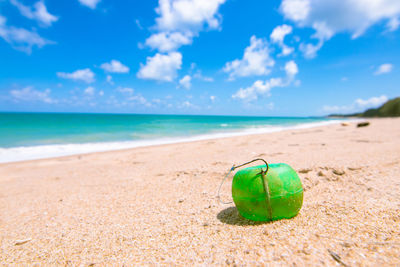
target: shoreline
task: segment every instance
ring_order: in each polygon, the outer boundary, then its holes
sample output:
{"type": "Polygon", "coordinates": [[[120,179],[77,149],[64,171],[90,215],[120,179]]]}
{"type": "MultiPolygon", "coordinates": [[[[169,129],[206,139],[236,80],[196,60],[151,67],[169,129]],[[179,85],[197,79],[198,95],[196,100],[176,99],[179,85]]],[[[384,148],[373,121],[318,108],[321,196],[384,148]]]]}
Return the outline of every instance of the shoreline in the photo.
{"type": "Polygon", "coordinates": [[[121,141],[111,142],[101,142],[69,144],[58,144],[31,146],[25,146],[5,148],[0,148],[0,164],[54,158],[89,154],[102,152],[117,151],[128,149],[143,147],[149,147],[163,145],[201,141],[243,136],[247,136],[280,132],[291,130],[315,128],[329,125],[338,124],[344,122],[355,122],[359,119],[336,119],[333,120],[309,123],[303,123],[295,125],[285,126],[277,126],[254,128],[248,128],[236,131],[221,133],[223,132],[204,134],[192,136],[173,138],[165,138],[150,140],[121,141]]]}

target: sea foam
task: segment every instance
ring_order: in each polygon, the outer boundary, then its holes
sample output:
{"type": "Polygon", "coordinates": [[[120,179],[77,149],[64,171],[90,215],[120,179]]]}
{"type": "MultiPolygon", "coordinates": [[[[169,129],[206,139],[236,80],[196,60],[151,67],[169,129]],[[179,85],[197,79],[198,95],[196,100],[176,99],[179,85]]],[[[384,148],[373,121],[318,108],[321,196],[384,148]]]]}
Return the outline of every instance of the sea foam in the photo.
{"type": "Polygon", "coordinates": [[[0,148],[0,163],[22,161],[48,158],[66,156],[80,154],[118,150],[139,147],[159,145],[214,139],[239,136],[277,132],[285,130],[302,129],[334,124],[342,122],[344,120],[332,120],[326,121],[300,124],[288,126],[275,126],[253,127],[240,130],[236,130],[231,132],[219,132],[186,137],[166,138],[147,140],[112,142],[83,143],[75,144],[61,144],[32,146],[26,146],[6,148],[0,148]]]}

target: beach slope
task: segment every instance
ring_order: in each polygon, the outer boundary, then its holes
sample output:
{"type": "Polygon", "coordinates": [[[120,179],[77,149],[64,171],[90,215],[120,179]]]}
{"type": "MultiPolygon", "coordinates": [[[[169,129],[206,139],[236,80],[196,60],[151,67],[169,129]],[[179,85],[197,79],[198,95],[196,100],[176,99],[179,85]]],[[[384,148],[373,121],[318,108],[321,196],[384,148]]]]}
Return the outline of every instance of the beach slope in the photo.
{"type": "MultiPolygon", "coordinates": [[[[138,148],[126,150],[14,163],[0,164],[0,260],[1,264],[90,265],[137,264],[215,265],[230,264],[334,265],[340,262],[349,265],[400,265],[400,119],[372,119],[369,127],[357,128],[355,122],[347,126],[335,125],[274,133],[138,148]],[[292,219],[260,224],[241,218],[233,205],[222,205],[217,202],[216,191],[225,173],[234,163],[238,164],[260,157],[272,163],[285,162],[298,171],[305,190],[303,207],[298,216],[292,219]]],[[[226,200],[231,199],[229,181],[224,185],[222,197],[226,200]]]]}

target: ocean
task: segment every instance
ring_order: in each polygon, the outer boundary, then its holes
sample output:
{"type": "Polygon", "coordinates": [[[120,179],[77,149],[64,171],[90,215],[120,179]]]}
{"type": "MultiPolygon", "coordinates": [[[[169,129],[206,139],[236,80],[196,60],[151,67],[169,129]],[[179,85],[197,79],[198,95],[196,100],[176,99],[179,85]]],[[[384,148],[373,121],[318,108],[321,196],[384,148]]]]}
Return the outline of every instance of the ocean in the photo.
{"type": "Polygon", "coordinates": [[[256,117],[234,116],[203,116],[181,115],[150,115],[128,114],[90,114],[68,113],[0,113],[0,162],[10,162],[94,152],[114,150],[144,146],[165,144],[251,134],[274,132],[287,129],[312,127],[339,122],[340,120],[320,117],[256,117]]]}

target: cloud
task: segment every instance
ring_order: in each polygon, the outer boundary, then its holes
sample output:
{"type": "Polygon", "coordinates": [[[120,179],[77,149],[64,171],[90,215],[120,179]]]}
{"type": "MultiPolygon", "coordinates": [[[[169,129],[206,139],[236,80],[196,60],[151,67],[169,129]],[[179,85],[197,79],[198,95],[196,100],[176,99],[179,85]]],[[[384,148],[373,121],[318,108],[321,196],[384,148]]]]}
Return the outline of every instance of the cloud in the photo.
{"type": "Polygon", "coordinates": [[[326,105],[324,106],[323,107],[323,111],[329,113],[349,113],[353,111],[354,107],[352,105],[348,106],[342,105],[344,106],[332,105],[334,106],[326,105]]]}
{"type": "Polygon", "coordinates": [[[383,95],[379,96],[381,97],[372,97],[368,99],[365,100],[361,99],[360,98],[355,100],[355,102],[358,106],[363,107],[375,107],[379,106],[388,101],[388,100],[387,96],[383,95]]]}
{"type": "Polygon", "coordinates": [[[166,81],[170,82],[174,80],[177,75],[177,70],[181,68],[182,62],[182,55],[178,52],[171,52],[167,54],[162,54],[158,53],[152,57],[147,57],[146,63],[145,65],[141,64],[139,65],[141,66],[139,72],[137,73],[137,77],[143,79],[148,79],[162,81],[166,81]]]}
{"type": "Polygon", "coordinates": [[[58,21],[58,17],[53,15],[48,12],[43,0],[39,1],[34,4],[33,8],[28,6],[23,5],[22,3],[16,0],[10,0],[11,4],[17,7],[21,14],[22,15],[30,19],[32,19],[38,21],[40,25],[44,26],[45,27],[51,26],[52,23],[58,21]]]}
{"type": "Polygon", "coordinates": [[[363,34],[369,27],[382,21],[387,21],[389,30],[394,30],[398,28],[398,18],[400,14],[400,1],[392,0],[381,0],[377,1],[373,0],[344,0],[340,1],[334,0],[282,0],[280,9],[286,19],[293,21],[300,27],[310,27],[314,29],[316,33],[311,37],[318,40],[317,45],[303,44],[303,51],[307,57],[314,57],[317,51],[322,47],[324,42],[328,40],[338,33],[345,32],[350,33],[353,39],[357,38],[363,34]]]}
{"type": "Polygon", "coordinates": [[[185,45],[191,44],[192,42],[192,37],[193,37],[190,32],[185,34],[179,32],[169,33],[165,32],[161,32],[152,35],[147,39],[146,40],[145,44],[153,49],[157,49],[162,52],[166,52],[173,51],[177,50],[180,46],[185,45]]]}
{"type": "Polygon", "coordinates": [[[107,72],[114,73],[128,73],[130,68],[124,65],[119,61],[115,60],[111,60],[111,62],[109,63],[102,63],[100,67],[107,72]]]}
{"type": "Polygon", "coordinates": [[[95,74],[88,68],[85,69],[77,70],[76,71],[71,73],[57,72],[57,76],[61,78],[69,79],[77,81],[83,81],[87,83],[91,83],[95,81],[94,76],[95,78],[95,74]]]}
{"type": "Polygon", "coordinates": [[[198,70],[193,76],[194,78],[207,82],[212,82],[215,80],[211,77],[205,76],[203,76],[200,70],[198,70]]]}
{"type": "Polygon", "coordinates": [[[83,5],[88,7],[92,9],[95,9],[97,5],[101,0],[79,0],[79,2],[83,5]]]}
{"type": "Polygon", "coordinates": [[[286,18],[288,18],[294,21],[301,21],[305,20],[308,16],[310,12],[310,1],[306,0],[283,0],[280,7],[286,18]]]}
{"type": "Polygon", "coordinates": [[[161,99],[157,98],[153,99],[152,98],[152,102],[157,103],[155,104],[159,104],[163,101],[161,99]]]}
{"type": "Polygon", "coordinates": [[[145,42],[146,45],[161,52],[166,52],[175,51],[183,45],[187,45],[192,44],[193,37],[198,36],[199,32],[206,28],[211,29],[219,29],[221,21],[221,16],[218,12],[219,7],[226,1],[224,0],[159,0],[159,5],[156,9],[156,13],[159,15],[156,19],[156,24],[153,28],[156,32],[149,37],[145,42]]]}
{"type": "Polygon", "coordinates": [[[133,95],[134,91],[134,89],[126,87],[124,88],[120,87],[116,90],[119,92],[123,94],[129,95],[133,95]]]}
{"type": "Polygon", "coordinates": [[[321,41],[317,43],[319,44],[314,45],[312,44],[303,44],[305,43],[300,44],[300,51],[302,51],[305,58],[311,59],[316,57],[317,53],[321,48],[322,47],[324,42],[322,41],[321,41]]]}
{"type": "Polygon", "coordinates": [[[256,38],[256,36],[252,36],[250,39],[250,46],[246,47],[245,51],[242,59],[237,59],[233,61],[227,62],[223,70],[224,72],[229,73],[229,79],[232,80],[238,77],[242,77],[258,75],[266,75],[270,73],[270,68],[274,66],[275,62],[269,55],[269,49],[267,41],[260,39],[256,38]]]}
{"type": "Polygon", "coordinates": [[[221,17],[218,13],[218,10],[221,4],[222,4],[226,1],[224,0],[159,0],[159,5],[156,9],[156,11],[159,16],[156,20],[156,28],[161,31],[173,32],[174,31],[185,31],[189,30],[194,31],[198,31],[206,26],[211,29],[215,29],[219,27],[221,22],[221,17]]]}
{"type": "Polygon", "coordinates": [[[328,105],[323,106],[323,111],[329,113],[344,113],[357,112],[361,110],[365,110],[365,109],[378,107],[384,103],[388,101],[388,97],[384,95],[382,95],[378,97],[372,97],[368,99],[363,99],[359,98],[355,100],[352,104],[339,106],[335,105],[332,106],[328,105]]]}
{"type": "Polygon", "coordinates": [[[272,78],[268,80],[264,81],[260,80],[255,81],[250,87],[244,88],[240,88],[231,98],[236,99],[242,100],[246,102],[249,102],[257,100],[259,96],[269,97],[271,89],[277,87],[285,87],[291,85],[294,80],[297,73],[298,73],[298,69],[297,65],[294,61],[290,61],[285,64],[284,69],[286,73],[286,78],[272,78]]]}
{"type": "Polygon", "coordinates": [[[292,60],[286,63],[284,68],[286,73],[290,80],[294,78],[294,77],[298,72],[298,67],[296,63],[292,60]]]}
{"type": "Polygon", "coordinates": [[[107,75],[106,77],[106,81],[110,84],[113,85],[114,83],[112,79],[112,76],[111,75],[107,75]]]}
{"type": "Polygon", "coordinates": [[[124,88],[120,87],[116,90],[125,96],[125,100],[128,101],[138,103],[149,107],[150,105],[151,107],[151,103],[146,100],[148,99],[144,98],[141,94],[135,94],[135,90],[132,88],[126,87],[124,88]]]}
{"type": "Polygon", "coordinates": [[[186,89],[190,89],[191,87],[191,81],[192,79],[190,75],[186,75],[181,79],[179,81],[180,86],[186,89]]]}
{"type": "Polygon", "coordinates": [[[215,102],[216,98],[216,96],[212,95],[210,97],[210,101],[213,102],[215,102]]]}
{"type": "Polygon", "coordinates": [[[277,43],[282,43],[284,40],[285,36],[291,33],[292,33],[292,27],[288,25],[284,24],[285,25],[282,25],[275,27],[270,36],[272,42],[277,43]]]}
{"type": "Polygon", "coordinates": [[[285,24],[275,27],[270,36],[271,41],[274,43],[276,43],[281,47],[282,51],[281,55],[284,56],[291,54],[294,50],[292,47],[289,47],[284,44],[284,40],[285,36],[292,33],[292,27],[288,25],[285,24]]]}
{"type": "Polygon", "coordinates": [[[141,24],[139,19],[136,19],[135,22],[137,26],[140,30],[143,30],[144,29],[142,25],[141,24]]]}
{"type": "Polygon", "coordinates": [[[142,96],[143,95],[137,94],[139,95],[134,95],[128,98],[127,100],[130,101],[138,103],[146,106],[149,107],[151,106],[151,103],[148,102],[147,99],[142,96]]]}
{"type": "Polygon", "coordinates": [[[400,22],[398,17],[393,17],[395,18],[390,19],[388,23],[387,24],[387,29],[390,31],[394,31],[398,29],[400,25],[400,22]]]}
{"type": "Polygon", "coordinates": [[[189,101],[186,101],[182,102],[179,106],[178,104],[178,108],[183,109],[196,109],[200,108],[198,106],[193,104],[189,101]]]}
{"type": "Polygon", "coordinates": [[[11,26],[6,26],[6,18],[0,15],[0,36],[7,42],[15,49],[25,52],[29,54],[32,52],[32,47],[36,46],[40,48],[46,45],[54,44],[54,42],[43,38],[36,33],[37,32],[27,30],[23,28],[18,28],[11,26]]]}
{"type": "Polygon", "coordinates": [[[258,99],[258,95],[270,96],[270,90],[275,87],[281,87],[283,83],[282,79],[280,78],[272,78],[266,81],[258,80],[253,83],[250,87],[245,88],[241,88],[233,95],[232,96],[233,99],[239,99],[243,100],[247,102],[253,101],[258,99]]]}
{"type": "Polygon", "coordinates": [[[391,64],[388,63],[380,65],[376,71],[375,70],[374,75],[379,75],[389,73],[391,72],[394,66],[391,64]]]}
{"type": "Polygon", "coordinates": [[[84,94],[89,96],[93,96],[94,95],[96,90],[95,89],[94,87],[90,86],[88,87],[84,90],[84,94]]]}
{"type": "Polygon", "coordinates": [[[163,81],[172,81],[176,76],[176,71],[181,68],[182,60],[182,55],[176,52],[179,47],[192,44],[194,36],[198,36],[199,32],[205,29],[219,29],[221,23],[222,17],[218,12],[219,7],[227,0],[159,0],[159,5],[155,10],[158,16],[155,20],[155,26],[151,29],[155,31],[145,42],[146,46],[164,53],[168,52],[169,54],[165,55],[157,53],[153,58],[148,57],[146,65],[142,65],[137,75],[139,78],[163,81]]]}
{"type": "Polygon", "coordinates": [[[212,82],[215,80],[211,77],[204,76],[203,77],[202,72],[199,68],[198,70],[197,67],[195,63],[191,63],[190,69],[189,70],[189,74],[191,74],[192,75],[192,79],[193,78],[207,82],[212,82]],[[194,73],[193,76],[192,73],[193,73],[194,73]]]}
{"type": "Polygon", "coordinates": [[[33,87],[28,86],[20,90],[12,90],[11,89],[10,94],[16,101],[37,102],[42,102],[50,104],[54,103],[58,102],[50,97],[51,92],[50,88],[43,91],[34,90],[33,87]]]}

